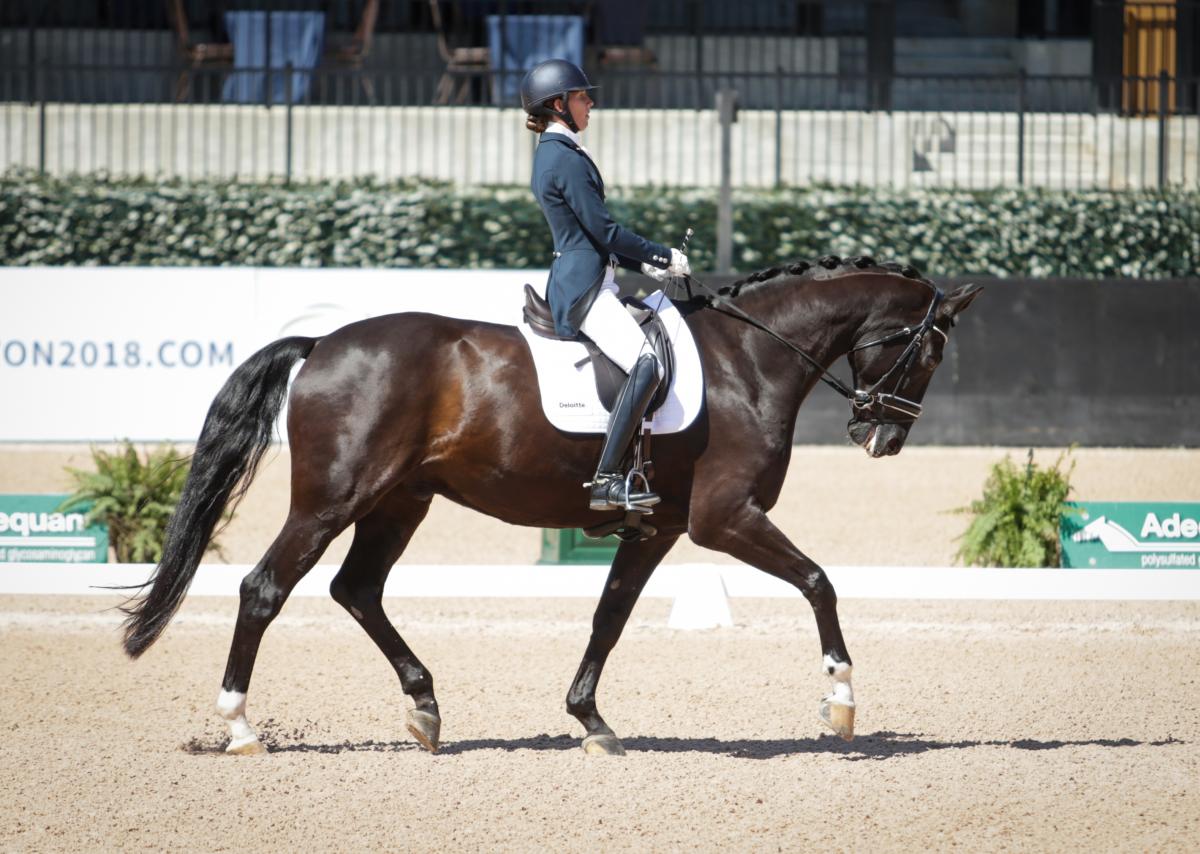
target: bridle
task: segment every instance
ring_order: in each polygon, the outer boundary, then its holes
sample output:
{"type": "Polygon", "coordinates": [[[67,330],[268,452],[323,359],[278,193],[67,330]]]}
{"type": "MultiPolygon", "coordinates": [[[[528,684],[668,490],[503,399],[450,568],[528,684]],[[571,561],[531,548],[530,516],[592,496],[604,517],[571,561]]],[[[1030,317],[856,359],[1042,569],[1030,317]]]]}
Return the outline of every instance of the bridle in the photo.
{"type": "MultiPolygon", "coordinates": [[[[806,352],[739,308],[728,298],[691,276],[683,276],[688,297],[692,297],[691,285],[695,285],[707,294],[708,305],[716,311],[733,316],[764,332],[799,355],[819,372],[819,379],[844,397],[856,412],[873,414],[875,410],[895,410],[915,422],[922,414],[922,404],[902,397],[896,393],[903,383],[925,339],[931,330],[940,334],[948,341],[948,334],[934,325],[936,313],[946,295],[935,286],[929,285],[933,292],[931,303],[922,321],[915,326],[908,326],[867,342],[855,344],[849,353],[887,344],[911,336],[910,341],[887,372],[866,389],[853,389],[832,374],[806,352]],[[890,391],[881,389],[894,376],[895,380],[890,391]]],[[[878,416],[868,419],[875,423],[899,423],[885,421],[878,416]]]]}
{"type": "Polygon", "coordinates": [[[937,309],[944,299],[944,293],[939,289],[933,286],[933,295],[929,309],[920,324],[915,327],[906,327],[877,339],[851,347],[850,353],[899,340],[911,335],[911,340],[890,369],[868,389],[854,391],[853,396],[848,398],[852,407],[860,411],[871,409],[876,406],[897,411],[916,421],[922,413],[922,404],[899,396],[894,392],[899,389],[906,377],[914,359],[922,347],[925,337],[931,330],[942,335],[944,340],[948,341],[948,334],[934,325],[937,309]],[[894,374],[898,374],[890,392],[879,390],[894,374]]]}

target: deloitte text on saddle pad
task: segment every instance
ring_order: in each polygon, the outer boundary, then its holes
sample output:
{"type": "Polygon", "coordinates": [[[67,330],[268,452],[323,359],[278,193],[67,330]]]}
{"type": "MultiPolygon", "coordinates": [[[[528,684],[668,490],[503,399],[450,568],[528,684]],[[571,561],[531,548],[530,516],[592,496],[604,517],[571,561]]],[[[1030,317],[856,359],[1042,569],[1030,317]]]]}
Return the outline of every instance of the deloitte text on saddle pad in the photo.
{"type": "Polygon", "coordinates": [[[1137,503],[1136,502],[1068,502],[1069,509],[1061,517],[1060,530],[1064,567],[1092,568],[1200,569],[1200,504],[1177,502],[1137,503]]]}
{"type": "Polygon", "coordinates": [[[108,534],[106,526],[100,524],[85,526],[87,507],[77,508],[65,513],[56,510],[67,499],[67,495],[0,495],[0,562],[40,563],[45,562],[64,563],[107,562],[108,534]]]}

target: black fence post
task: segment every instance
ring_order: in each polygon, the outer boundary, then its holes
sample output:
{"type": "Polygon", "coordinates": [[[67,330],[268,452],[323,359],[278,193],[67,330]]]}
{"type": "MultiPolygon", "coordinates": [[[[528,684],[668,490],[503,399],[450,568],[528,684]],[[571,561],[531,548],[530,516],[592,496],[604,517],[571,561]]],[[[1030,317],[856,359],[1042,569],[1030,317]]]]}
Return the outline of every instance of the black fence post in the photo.
{"type": "Polygon", "coordinates": [[[269,111],[271,106],[273,78],[271,67],[272,54],[271,49],[271,35],[272,11],[269,5],[265,14],[264,39],[264,104],[269,111]]]}
{"type": "Polygon", "coordinates": [[[694,41],[694,53],[695,71],[694,78],[696,82],[695,95],[695,109],[702,109],[704,90],[704,71],[703,50],[704,44],[703,17],[700,5],[700,0],[689,0],[689,4],[694,41]]]}
{"type": "Polygon", "coordinates": [[[894,3],[871,0],[867,7],[866,37],[867,63],[867,110],[890,111],[892,107],[892,89],[895,72],[895,56],[896,12],[894,3]]]}
{"type": "Polygon", "coordinates": [[[1017,139],[1017,175],[1018,185],[1024,185],[1025,181],[1025,123],[1026,101],[1026,73],[1023,67],[1018,69],[1017,76],[1017,116],[1018,120],[1017,139]]]}
{"type": "Polygon", "coordinates": [[[1095,0],[1092,10],[1092,74],[1100,109],[1107,112],[1121,111],[1122,101],[1124,46],[1124,3],[1120,0],[1095,0]]]}
{"type": "Polygon", "coordinates": [[[776,77],[775,122],[774,188],[779,189],[782,185],[782,107],[784,90],[783,81],[784,68],[777,64],[776,77]]]}
{"type": "MultiPolygon", "coordinates": [[[[506,0],[500,0],[499,7],[499,49],[500,53],[498,91],[495,84],[490,88],[492,103],[498,105],[506,105],[506,100],[504,96],[507,90],[509,72],[507,62],[508,13],[506,0]]],[[[564,97],[564,110],[569,112],[566,99],[564,97]]],[[[486,93],[489,87],[482,87],[486,93]]]]}
{"type": "Polygon", "coordinates": [[[45,175],[46,169],[47,124],[46,118],[47,104],[44,76],[36,66],[33,80],[34,86],[33,94],[38,105],[38,171],[40,175],[45,175]]]}
{"type": "Polygon", "coordinates": [[[38,139],[38,170],[40,175],[44,175],[46,171],[46,100],[44,96],[39,93],[39,110],[38,114],[39,118],[38,139]]]}
{"type": "Polygon", "coordinates": [[[35,18],[31,10],[27,35],[27,60],[29,87],[28,94],[29,106],[33,106],[37,103],[38,91],[38,72],[36,59],[37,55],[36,47],[37,27],[35,18]]]}
{"type": "Polygon", "coordinates": [[[1192,3],[1177,3],[1176,7],[1175,100],[1175,110],[1177,114],[1184,115],[1190,111],[1194,114],[1200,106],[1197,101],[1195,80],[1200,70],[1200,4],[1192,3]],[[1190,94],[1187,85],[1189,80],[1193,83],[1190,94]]]}
{"type": "Polygon", "coordinates": [[[36,104],[38,108],[38,168],[39,174],[45,175],[46,145],[46,105],[43,91],[44,87],[38,61],[36,45],[37,35],[37,20],[31,9],[27,39],[28,39],[29,103],[31,107],[36,104]]]}
{"type": "Polygon", "coordinates": [[[737,91],[729,88],[720,88],[716,94],[716,110],[720,128],[720,181],[717,217],[717,271],[726,274],[732,270],[732,237],[733,225],[732,202],[732,125],[737,119],[737,91]]]}
{"type": "Polygon", "coordinates": [[[1168,181],[1168,157],[1169,147],[1167,117],[1170,79],[1166,70],[1161,70],[1159,77],[1158,106],[1157,112],[1158,118],[1159,150],[1158,155],[1158,185],[1160,189],[1165,188],[1168,181]]]}
{"type": "Polygon", "coordinates": [[[285,65],[285,185],[290,185],[292,177],[293,157],[293,63],[289,60],[285,65]]]}

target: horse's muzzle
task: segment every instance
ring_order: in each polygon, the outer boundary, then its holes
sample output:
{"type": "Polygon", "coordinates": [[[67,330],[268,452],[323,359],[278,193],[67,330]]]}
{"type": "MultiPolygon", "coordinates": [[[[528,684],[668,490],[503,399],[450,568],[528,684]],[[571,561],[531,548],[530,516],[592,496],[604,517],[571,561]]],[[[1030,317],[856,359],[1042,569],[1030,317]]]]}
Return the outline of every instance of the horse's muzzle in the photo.
{"type": "Polygon", "coordinates": [[[897,454],[902,449],[910,426],[891,423],[861,421],[852,419],[847,427],[850,438],[856,444],[864,448],[871,457],[875,458],[897,454]]]}

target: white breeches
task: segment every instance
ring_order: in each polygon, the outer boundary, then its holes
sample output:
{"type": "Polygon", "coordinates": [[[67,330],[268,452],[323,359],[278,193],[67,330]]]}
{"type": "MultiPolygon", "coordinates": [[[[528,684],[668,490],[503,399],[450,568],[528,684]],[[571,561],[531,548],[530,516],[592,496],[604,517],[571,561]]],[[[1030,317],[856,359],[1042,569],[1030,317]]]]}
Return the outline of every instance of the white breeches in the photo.
{"type": "MultiPolygon", "coordinates": [[[[640,327],[617,298],[617,286],[606,279],[581,326],[581,331],[591,339],[601,351],[626,372],[630,372],[642,354],[654,355],[640,327]]],[[[656,357],[655,362],[659,379],[663,378],[663,369],[656,357]]]]}

